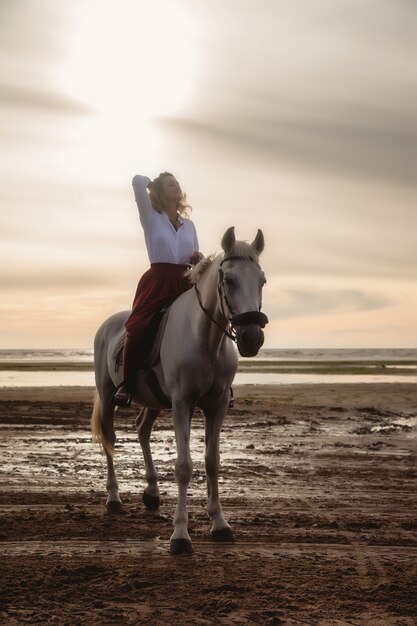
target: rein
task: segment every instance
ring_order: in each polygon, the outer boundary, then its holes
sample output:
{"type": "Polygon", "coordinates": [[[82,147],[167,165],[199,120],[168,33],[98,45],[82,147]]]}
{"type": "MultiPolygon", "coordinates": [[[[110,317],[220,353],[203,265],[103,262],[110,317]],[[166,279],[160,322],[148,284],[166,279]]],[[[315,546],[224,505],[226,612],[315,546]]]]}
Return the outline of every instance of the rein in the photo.
{"type": "Polygon", "coordinates": [[[210,312],[203,304],[201,294],[195,282],[194,287],[200,307],[210,320],[220,328],[224,334],[235,342],[237,342],[235,326],[246,324],[259,324],[263,329],[269,321],[267,316],[259,310],[257,311],[251,311],[236,315],[233,315],[234,311],[227,297],[223,287],[223,271],[221,267],[225,261],[240,260],[255,262],[253,259],[241,256],[230,256],[225,258],[220,262],[219,273],[219,278],[217,288],[220,297],[221,309],[223,316],[228,322],[230,326],[230,330],[226,329],[212,316],[210,312]],[[223,301],[224,301],[231,317],[227,316],[224,310],[223,301]]]}
{"type": "Polygon", "coordinates": [[[215,319],[208,310],[203,304],[201,294],[197,287],[197,283],[194,286],[200,306],[203,311],[212,322],[213,322],[221,329],[224,334],[235,342],[237,341],[235,331],[232,326],[230,331],[226,329],[219,323],[215,319]]]}

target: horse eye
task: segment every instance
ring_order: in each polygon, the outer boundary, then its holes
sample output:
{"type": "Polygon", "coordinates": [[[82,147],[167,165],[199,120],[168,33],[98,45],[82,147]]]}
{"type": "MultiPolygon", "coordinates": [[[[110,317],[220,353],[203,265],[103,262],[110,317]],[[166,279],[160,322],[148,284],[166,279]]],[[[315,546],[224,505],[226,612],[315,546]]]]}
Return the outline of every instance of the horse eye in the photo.
{"type": "Polygon", "coordinates": [[[225,276],[225,278],[224,280],[226,285],[230,287],[231,287],[235,286],[236,282],[234,278],[230,276],[225,276]]]}

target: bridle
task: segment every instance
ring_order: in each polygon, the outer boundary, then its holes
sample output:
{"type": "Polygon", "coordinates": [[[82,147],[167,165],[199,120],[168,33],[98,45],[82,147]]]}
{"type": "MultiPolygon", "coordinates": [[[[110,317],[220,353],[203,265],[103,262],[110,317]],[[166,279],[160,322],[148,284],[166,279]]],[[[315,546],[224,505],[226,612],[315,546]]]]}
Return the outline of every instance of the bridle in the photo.
{"type": "Polygon", "coordinates": [[[224,327],[212,316],[210,312],[203,304],[201,294],[195,282],[194,286],[199,304],[201,308],[208,318],[220,328],[224,334],[235,342],[237,341],[236,334],[236,327],[248,324],[257,324],[263,329],[269,321],[267,316],[260,311],[262,303],[257,311],[249,311],[238,315],[234,315],[234,311],[227,297],[224,287],[224,275],[222,267],[224,262],[236,260],[249,261],[256,263],[252,258],[241,256],[229,256],[222,259],[219,266],[218,273],[218,280],[217,289],[220,299],[221,312],[227,321],[230,329],[224,327]],[[224,304],[226,305],[229,315],[224,311],[224,304]]]}

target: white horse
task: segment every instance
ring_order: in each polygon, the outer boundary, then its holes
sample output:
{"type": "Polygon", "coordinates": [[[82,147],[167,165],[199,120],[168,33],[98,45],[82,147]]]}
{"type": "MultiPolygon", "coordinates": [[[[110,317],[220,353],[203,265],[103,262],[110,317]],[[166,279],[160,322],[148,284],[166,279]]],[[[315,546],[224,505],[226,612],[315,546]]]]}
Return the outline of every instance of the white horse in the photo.
{"type": "MultiPolygon", "coordinates": [[[[219,455],[219,437],[222,424],[228,409],[229,391],[238,366],[238,358],[232,339],[236,339],[240,355],[255,357],[263,343],[263,328],[269,319],[260,311],[262,288],[266,281],[258,259],[264,247],[264,237],[259,229],[252,244],[236,240],[233,226],[227,230],[222,239],[223,255],[202,260],[188,274],[194,287],[183,294],[171,305],[160,348],[159,361],[153,368],[163,394],[155,393],[141,370],[137,374],[133,400],[144,407],[136,420],[139,441],[143,452],[147,484],[142,499],[148,509],[159,509],[158,477],[153,462],[150,447],[150,436],[153,425],[162,408],[168,406],[160,399],[164,395],[171,402],[177,450],[175,473],[178,489],[178,498],[174,519],[174,531],[171,537],[170,550],[171,554],[192,553],[193,549],[188,531],[187,492],[192,472],[192,463],[189,446],[191,420],[195,406],[201,408],[205,416],[205,434],[206,444],[205,461],[208,497],[208,513],[212,521],[212,538],[231,542],[235,537],[223,514],[218,491],[219,455]]],[[[111,398],[122,376],[115,363],[114,351],[124,332],[124,326],[130,311],[115,314],[104,322],[97,332],[94,344],[95,377],[97,390],[92,417],[93,439],[103,445],[107,460],[107,507],[110,513],[121,512],[122,508],[113,462],[113,451],[116,438],[113,425],[114,409],[111,398]]]]}

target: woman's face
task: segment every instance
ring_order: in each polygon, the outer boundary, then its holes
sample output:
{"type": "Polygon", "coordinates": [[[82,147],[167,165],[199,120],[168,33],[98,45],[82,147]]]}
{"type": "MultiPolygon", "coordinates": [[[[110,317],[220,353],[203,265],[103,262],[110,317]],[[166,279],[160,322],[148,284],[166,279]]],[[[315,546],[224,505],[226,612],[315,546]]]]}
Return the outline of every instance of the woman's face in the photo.
{"type": "Polygon", "coordinates": [[[174,176],[165,176],[162,181],[162,193],[164,200],[169,201],[177,200],[177,201],[181,199],[182,195],[182,191],[180,186],[178,182],[174,176]]]}

